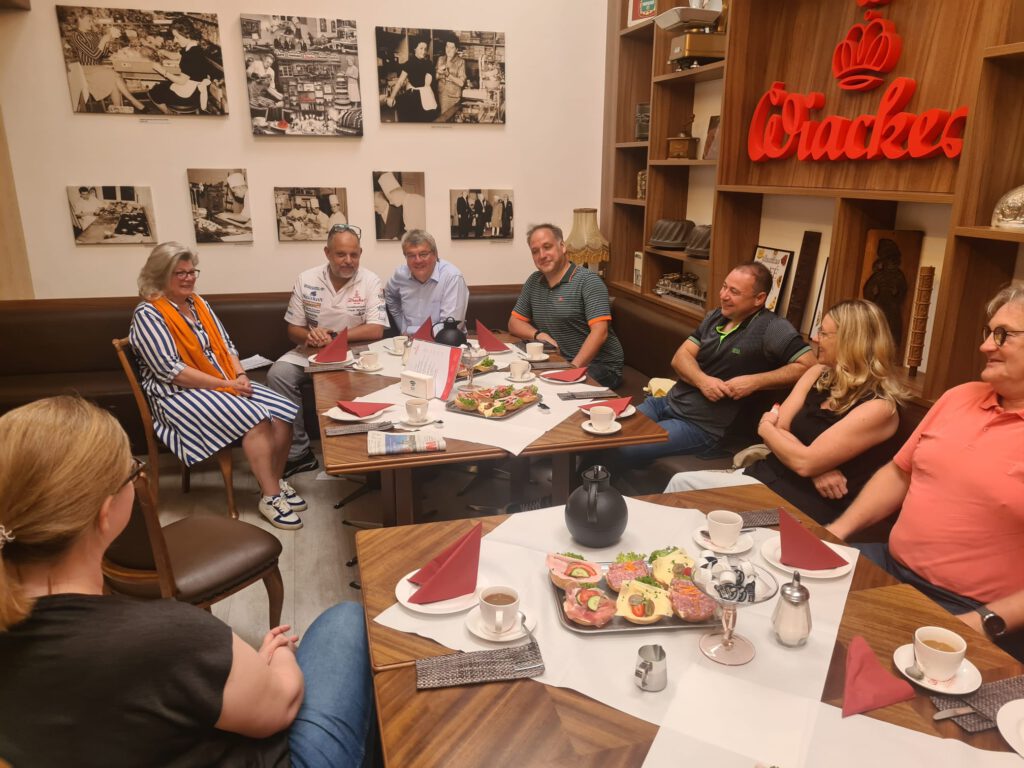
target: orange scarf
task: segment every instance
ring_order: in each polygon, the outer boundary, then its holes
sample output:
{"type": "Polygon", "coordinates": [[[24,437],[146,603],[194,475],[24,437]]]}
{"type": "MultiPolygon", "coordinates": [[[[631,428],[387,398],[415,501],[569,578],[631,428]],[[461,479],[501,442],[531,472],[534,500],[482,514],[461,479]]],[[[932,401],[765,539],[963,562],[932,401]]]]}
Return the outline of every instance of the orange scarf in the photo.
{"type": "MultiPolygon", "coordinates": [[[[226,376],[211,363],[204,353],[197,335],[178,309],[165,297],[149,301],[161,314],[170,332],[182,361],[187,365],[209,375],[227,380],[226,376]]],[[[198,294],[193,294],[195,311],[201,324],[208,334],[215,359],[224,371],[233,371],[233,365],[227,345],[207,304],[198,294]]],[[[218,390],[236,394],[230,387],[219,387],[218,390]]]]}

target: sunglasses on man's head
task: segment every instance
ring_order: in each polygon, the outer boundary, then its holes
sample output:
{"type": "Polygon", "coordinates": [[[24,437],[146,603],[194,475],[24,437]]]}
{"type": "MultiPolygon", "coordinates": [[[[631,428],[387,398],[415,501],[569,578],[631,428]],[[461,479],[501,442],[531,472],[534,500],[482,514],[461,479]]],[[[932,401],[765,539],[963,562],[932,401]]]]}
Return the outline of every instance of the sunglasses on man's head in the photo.
{"type": "Polygon", "coordinates": [[[328,233],[328,239],[334,235],[342,232],[351,231],[357,238],[361,240],[361,228],[355,225],[347,224],[336,224],[331,227],[328,233]]]}

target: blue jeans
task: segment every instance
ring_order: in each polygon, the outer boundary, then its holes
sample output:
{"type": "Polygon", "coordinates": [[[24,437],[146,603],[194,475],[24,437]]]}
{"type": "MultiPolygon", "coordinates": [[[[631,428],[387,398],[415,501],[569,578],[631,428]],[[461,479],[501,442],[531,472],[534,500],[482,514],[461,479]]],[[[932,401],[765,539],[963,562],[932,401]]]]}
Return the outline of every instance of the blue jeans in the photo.
{"type": "Polygon", "coordinates": [[[718,438],[686,420],[678,417],[670,408],[666,397],[647,397],[638,410],[668,432],[668,442],[624,447],[614,452],[614,462],[633,468],[643,466],[661,457],[673,455],[702,453],[717,443],[718,438]]]}
{"type": "Polygon", "coordinates": [[[348,601],[329,608],[316,619],[301,639],[297,651],[297,660],[305,679],[305,697],[289,733],[292,766],[299,768],[322,766],[360,768],[367,753],[368,737],[374,730],[375,717],[367,638],[362,606],[348,601]]]}

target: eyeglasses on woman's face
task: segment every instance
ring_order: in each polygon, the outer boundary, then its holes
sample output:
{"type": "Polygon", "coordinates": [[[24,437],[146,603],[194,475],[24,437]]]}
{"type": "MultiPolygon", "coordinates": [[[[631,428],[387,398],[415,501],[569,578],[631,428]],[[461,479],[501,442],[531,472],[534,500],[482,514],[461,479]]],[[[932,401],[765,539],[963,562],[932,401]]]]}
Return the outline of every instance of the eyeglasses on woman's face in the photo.
{"type": "Polygon", "coordinates": [[[189,270],[179,270],[172,273],[173,277],[179,280],[195,280],[199,275],[201,270],[193,268],[189,270]]]}
{"type": "Polygon", "coordinates": [[[123,482],[121,487],[134,483],[137,478],[145,472],[146,465],[144,462],[132,456],[132,465],[131,470],[126,480],[123,482]]]}
{"type": "Polygon", "coordinates": [[[1011,330],[1001,326],[994,328],[990,328],[986,325],[982,330],[982,343],[988,340],[990,334],[996,347],[1002,347],[1005,343],[1008,337],[1024,335],[1024,330],[1011,330]]]}

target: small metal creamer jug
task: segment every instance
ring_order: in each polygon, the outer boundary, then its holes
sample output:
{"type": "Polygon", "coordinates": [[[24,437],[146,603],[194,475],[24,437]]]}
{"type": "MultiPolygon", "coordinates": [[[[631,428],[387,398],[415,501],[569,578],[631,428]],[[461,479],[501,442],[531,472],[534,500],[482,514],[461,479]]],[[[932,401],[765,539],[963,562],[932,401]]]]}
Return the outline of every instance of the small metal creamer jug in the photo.
{"type": "Polygon", "coordinates": [[[811,615],[809,601],[810,595],[806,587],[801,584],[799,571],[794,571],[792,581],[785,584],[780,588],[780,595],[772,616],[772,628],[778,642],[784,646],[793,647],[803,646],[807,642],[811,629],[811,615]]]}
{"type": "Polygon", "coordinates": [[[635,668],[635,683],[641,690],[655,692],[663,690],[667,684],[667,659],[666,654],[662,646],[656,644],[639,647],[638,656],[635,668]]]}

